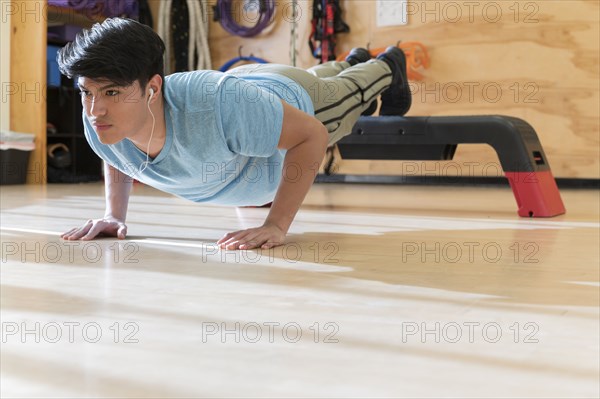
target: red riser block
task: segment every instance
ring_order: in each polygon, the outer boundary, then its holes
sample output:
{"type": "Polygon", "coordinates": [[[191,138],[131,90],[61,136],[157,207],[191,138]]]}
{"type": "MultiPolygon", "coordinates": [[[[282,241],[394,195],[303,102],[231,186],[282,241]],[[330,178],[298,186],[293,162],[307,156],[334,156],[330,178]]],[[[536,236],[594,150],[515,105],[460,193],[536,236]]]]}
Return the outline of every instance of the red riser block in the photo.
{"type": "Polygon", "coordinates": [[[545,171],[531,172],[505,172],[505,175],[508,179],[518,205],[518,215],[522,217],[551,217],[564,214],[566,211],[554,178],[550,170],[545,171]]]}

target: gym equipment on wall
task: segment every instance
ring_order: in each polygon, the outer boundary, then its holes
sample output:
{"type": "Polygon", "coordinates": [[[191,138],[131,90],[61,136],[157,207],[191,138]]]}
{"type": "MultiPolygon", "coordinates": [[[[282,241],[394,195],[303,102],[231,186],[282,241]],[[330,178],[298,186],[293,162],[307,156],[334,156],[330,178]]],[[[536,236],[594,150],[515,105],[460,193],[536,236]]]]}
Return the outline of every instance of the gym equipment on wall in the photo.
{"type": "Polygon", "coordinates": [[[165,44],[164,66],[166,75],[179,71],[207,69],[212,69],[212,64],[208,39],[209,31],[208,11],[206,1],[192,0],[160,0],[157,32],[165,44]],[[175,66],[172,65],[172,60],[176,60],[175,66]]]}
{"type": "Polygon", "coordinates": [[[338,33],[346,33],[350,32],[350,27],[341,18],[342,11],[340,3],[340,0],[313,0],[313,9],[312,28],[309,40],[309,45],[313,56],[322,62],[332,61],[336,59],[335,51],[336,43],[335,35],[338,33]]]}
{"type": "Polygon", "coordinates": [[[240,46],[238,50],[238,56],[228,61],[219,68],[219,71],[224,72],[230,69],[231,67],[239,62],[261,63],[263,64],[270,63],[267,61],[259,57],[255,57],[252,53],[250,56],[243,56],[241,51],[244,46],[240,46]]]}
{"type": "Polygon", "coordinates": [[[120,0],[116,1],[96,0],[48,0],[48,5],[63,8],[73,9],[91,16],[118,17],[128,17],[133,19],[137,19],[139,15],[139,7],[138,0],[120,0]]]}
{"type": "Polygon", "coordinates": [[[238,0],[217,0],[217,4],[213,6],[214,14],[213,21],[218,21],[225,30],[234,35],[245,37],[249,37],[256,36],[269,26],[273,21],[273,17],[275,13],[276,0],[254,0],[244,4],[241,10],[236,9],[242,2],[238,0]],[[241,25],[236,21],[235,14],[240,10],[241,16],[241,20],[245,19],[249,11],[255,11],[251,9],[255,7],[257,3],[258,16],[256,23],[252,26],[241,25]]]}

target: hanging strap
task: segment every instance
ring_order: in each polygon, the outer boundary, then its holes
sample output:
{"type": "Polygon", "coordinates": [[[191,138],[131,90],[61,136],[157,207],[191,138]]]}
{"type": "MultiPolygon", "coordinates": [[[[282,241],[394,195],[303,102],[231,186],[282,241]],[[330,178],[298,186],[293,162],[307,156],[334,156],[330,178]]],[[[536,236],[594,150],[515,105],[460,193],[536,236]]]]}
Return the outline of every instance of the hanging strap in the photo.
{"type": "Polygon", "coordinates": [[[309,38],[309,46],[313,56],[323,62],[335,60],[336,33],[346,33],[350,32],[350,27],[341,18],[342,11],[339,0],[313,0],[313,18],[311,22],[311,34],[309,38]]]}

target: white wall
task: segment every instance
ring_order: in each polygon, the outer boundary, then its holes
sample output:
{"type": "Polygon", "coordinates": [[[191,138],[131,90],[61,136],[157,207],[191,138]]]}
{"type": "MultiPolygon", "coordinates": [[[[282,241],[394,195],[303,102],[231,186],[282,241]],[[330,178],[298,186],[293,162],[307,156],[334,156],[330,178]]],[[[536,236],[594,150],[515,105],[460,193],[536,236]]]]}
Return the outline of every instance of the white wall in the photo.
{"type": "Polygon", "coordinates": [[[6,12],[8,0],[0,0],[0,129],[8,130],[10,126],[10,102],[8,97],[4,95],[5,86],[10,80],[10,39],[11,35],[10,26],[10,13],[6,12]]]}

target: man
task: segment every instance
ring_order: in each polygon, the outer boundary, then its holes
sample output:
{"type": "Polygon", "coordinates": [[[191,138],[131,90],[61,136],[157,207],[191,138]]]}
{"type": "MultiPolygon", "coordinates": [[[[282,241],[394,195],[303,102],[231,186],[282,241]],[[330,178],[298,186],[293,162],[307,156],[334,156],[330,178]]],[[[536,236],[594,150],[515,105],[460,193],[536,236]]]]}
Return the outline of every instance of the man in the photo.
{"type": "Polygon", "coordinates": [[[58,54],[61,73],[77,80],[82,98],[85,135],[92,148],[105,162],[106,211],[103,218],[92,220],[63,234],[66,240],[90,240],[100,234],[125,238],[127,230],[125,223],[132,181],[131,177],[156,188],[193,201],[239,206],[258,206],[273,202],[263,226],[228,233],[216,243],[224,249],[269,248],[283,244],[288,230],[315,177],[327,147],[347,135],[361,114],[372,113],[377,96],[382,95],[381,115],[402,115],[409,110],[411,99],[406,74],[405,57],[401,50],[392,46],[374,60],[365,49],[354,49],[345,61],[327,63],[307,70],[276,64],[245,65],[224,73],[213,71],[195,71],[163,76],[164,43],[152,29],[133,20],[114,18],[83,31],[58,54]]]}

